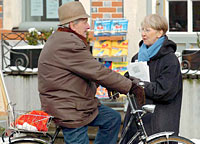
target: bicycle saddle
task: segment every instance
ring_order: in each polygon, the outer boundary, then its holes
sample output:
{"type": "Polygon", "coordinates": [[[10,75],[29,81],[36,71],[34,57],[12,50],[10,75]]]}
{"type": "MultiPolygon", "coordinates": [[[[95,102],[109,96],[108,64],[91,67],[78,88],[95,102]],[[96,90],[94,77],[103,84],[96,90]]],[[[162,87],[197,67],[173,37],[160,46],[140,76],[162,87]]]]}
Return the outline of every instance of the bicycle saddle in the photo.
{"type": "Polygon", "coordinates": [[[154,113],[155,107],[157,107],[153,104],[149,104],[142,106],[142,109],[147,112],[154,113]]]}

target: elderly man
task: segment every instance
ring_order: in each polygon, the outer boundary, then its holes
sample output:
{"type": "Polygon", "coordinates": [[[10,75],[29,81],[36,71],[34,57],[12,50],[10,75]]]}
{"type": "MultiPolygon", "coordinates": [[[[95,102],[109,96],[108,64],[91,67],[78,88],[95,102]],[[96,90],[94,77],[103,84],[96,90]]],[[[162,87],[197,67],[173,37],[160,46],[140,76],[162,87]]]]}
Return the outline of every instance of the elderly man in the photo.
{"type": "Polygon", "coordinates": [[[40,55],[38,67],[38,83],[40,96],[42,107],[45,111],[55,117],[55,123],[62,127],[65,142],[69,144],[89,144],[89,139],[87,133],[88,126],[98,126],[99,128],[95,141],[96,144],[115,144],[117,141],[121,120],[120,114],[114,110],[101,104],[95,96],[96,90],[99,84],[109,89],[117,91],[124,94],[130,92],[142,97],[144,93],[143,89],[134,82],[119,74],[105,67],[92,56],[89,46],[86,40],[86,35],[87,31],[90,27],[87,21],[89,16],[86,13],[84,8],[81,3],[76,1],[67,3],[59,7],[58,11],[60,23],[57,31],[52,34],[46,43],[40,55]]]}

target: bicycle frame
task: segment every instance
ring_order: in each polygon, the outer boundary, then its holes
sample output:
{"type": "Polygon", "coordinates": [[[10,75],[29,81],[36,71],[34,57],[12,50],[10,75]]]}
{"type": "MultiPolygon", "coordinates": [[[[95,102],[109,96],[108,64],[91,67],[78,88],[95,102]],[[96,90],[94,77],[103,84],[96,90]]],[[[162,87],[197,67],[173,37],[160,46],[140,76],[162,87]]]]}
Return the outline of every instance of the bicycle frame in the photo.
{"type": "Polygon", "coordinates": [[[125,136],[131,124],[135,117],[135,119],[137,127],[137,131],[134,135],[129,141],[127,144],[131,144],[138,136],[140,140],[145,141],[146,141],[147,137],[148,137],[145,130],[142,119],[142,116],[148,111],[142,110],[138,110],[136,102],[133,96],[133,102],[132,104],[131,98],[128,92],[127,96],[128,102],[130,106],[131,110],[131,116],[129,121],[123,132],[121,137],[119,141],[119,144],[121,143],[125,136]],[[140,114],[141,113],[143,114],[140,114]]]}
{"type": "Polygon", "coordinates": [[[133,119],[136,123],[137,127],[137,131],[128,142],[127,144],[131,144],[136,138],[139,138],[139,144],[147,143],[149,141],[159,137],[164,136],[167,138],[175,132],[162,132],[154,134],[150,136],[148,136],[146,132],[143,124],[142,117],[144,115],[148,112],[153,113],[155,108],[155,105],[144,105],[140,111],[137,107],[137,105],[133,94],[133,100],[132,102],[131,98],[129,94],[127,94],[127,98],[131,109],[131,116],[127,125],[125,128],[123,133],[120,139],[119,144],[121,143],[125,136],[130,126],[133,121],[133,119]]]}

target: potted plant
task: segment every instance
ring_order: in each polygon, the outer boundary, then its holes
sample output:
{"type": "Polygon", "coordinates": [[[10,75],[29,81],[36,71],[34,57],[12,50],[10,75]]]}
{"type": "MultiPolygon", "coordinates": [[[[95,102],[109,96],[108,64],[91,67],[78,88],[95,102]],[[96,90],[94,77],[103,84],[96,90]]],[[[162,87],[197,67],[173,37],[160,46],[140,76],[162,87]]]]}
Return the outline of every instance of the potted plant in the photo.
{"type": "Polygon", "coordinates": [[[41,31],[41,35],[40,39],[43,45],[45,42],[46,42],[50,35],[54,32],[53,28],[49,28],[51,29],[49,31],[45,30],[41,31]]]}
{"type": "Polygon", "coordinates": [[[40,32],[41,31],[39,31],[35,28],[31,28],[27,30],[29,31],[28,32],[25,36],[27,41],[28,41],[28,45],[33,45],[44,44],[47,40],[50,35],[54,32],[52,27],[51,29],[50,27],[50,29],[51,30],[47,31],[44,30],[40,32]]]}
{"type": "Polygon", "coordinates": [[[27,40],[29,45],[38,45],[39,43],[40,38],[41,34],[41,32],[40,32],[35,28],[32,28],[28,29],[28,32],[25,36],[26,40],[27,40]]]}

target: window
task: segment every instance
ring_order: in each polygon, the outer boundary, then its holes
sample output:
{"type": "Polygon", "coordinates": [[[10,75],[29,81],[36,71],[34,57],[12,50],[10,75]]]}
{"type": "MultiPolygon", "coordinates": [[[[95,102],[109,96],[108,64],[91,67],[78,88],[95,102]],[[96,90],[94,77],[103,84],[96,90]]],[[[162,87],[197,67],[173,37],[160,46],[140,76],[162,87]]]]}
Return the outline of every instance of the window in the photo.
{"type": "Polygon", "coordinates": [[[193,1],[192,5],[193,11],[193,31],[195,32],[200,31],[200,2],[198,1],[193,1]]]}
{"type": "Polygon", "coordinates": [[[19,25],[19,26],[13,29],[13,31],[25,31],[33,27],[39,30],[49,30],[49,28],[51,28],[56,29],[59,23],[58,14],[58,7],[63,4],[72,1],[80,1],[78,0],[22,0],[22,21],[19,25]]]}
{"type": "Polygon", "coordinates": [[[178,1],[179,2],[175,1],[170,1],[169,4],[169,31],[181,31],[186,32],[187,30],[187,3],[186,1],[182,2],[178,1]]]}
{"type": "Polygon", "coordinates": [[[72,1],[78,1],[76,0],[23,0],[23,9],[24,19],[22,19],[26,22],[37,21],[58,21],[58,15],[57,10],[59,6],[65,3],[72,1]]]}
{"type": "Polygon", "coordinates": [[[199,32],[200,30],[200,1],[196,0],[166,0],[167,4],[165,5],[167,6],[166,10],[166,15],[168,19],[169,23],[169,32],[199,32]]]}

